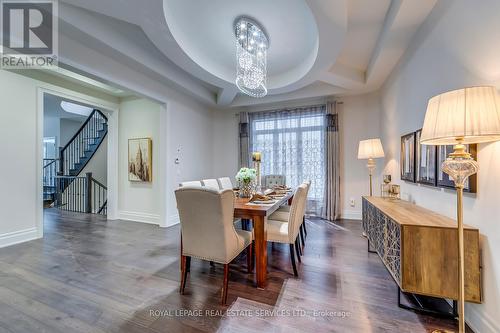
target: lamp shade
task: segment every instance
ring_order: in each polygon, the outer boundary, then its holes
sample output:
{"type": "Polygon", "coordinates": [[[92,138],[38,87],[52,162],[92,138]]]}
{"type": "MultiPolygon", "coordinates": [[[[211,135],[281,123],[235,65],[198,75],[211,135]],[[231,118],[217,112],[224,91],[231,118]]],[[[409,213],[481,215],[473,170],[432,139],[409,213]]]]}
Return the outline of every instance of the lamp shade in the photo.
{"type": "Polygon", "coordinates": [[[380,139],[376,138],[374,139],[363,140],[359,142],[358,155],[358,159],[362,159],[379,158],[384,157],[384,153],[382,145],[380,139]]]}
{"type": "Polygon", "coordinates": [[[475,87],[465,88],[447,92],[436,96],[429,100],[426,113],[420,141],[422,144],[433,145],[451,145],[460,142],[464,144],[480,143],[500,140],[500,100],[495,87],[482,86],[484,87],[475,87]]]}

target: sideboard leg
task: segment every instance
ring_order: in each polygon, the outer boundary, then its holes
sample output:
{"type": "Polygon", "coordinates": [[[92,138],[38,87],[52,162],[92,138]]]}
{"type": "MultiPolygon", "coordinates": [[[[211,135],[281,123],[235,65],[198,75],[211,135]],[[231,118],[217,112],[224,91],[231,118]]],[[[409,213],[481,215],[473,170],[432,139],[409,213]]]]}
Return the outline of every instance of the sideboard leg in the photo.
{"type": "Polygon", "coordinates": [[[453,302],[453,306],[451,306],[443,299],[431,297],[409,293],[405,293],[409,298],[413,304],[405,304],[401,303],[401,295],[403,292],[398,285],[398,307],[415,312],[442,318],[449,318],[453,319],[457,317],[457,306],[456,301],[453,302]]]}

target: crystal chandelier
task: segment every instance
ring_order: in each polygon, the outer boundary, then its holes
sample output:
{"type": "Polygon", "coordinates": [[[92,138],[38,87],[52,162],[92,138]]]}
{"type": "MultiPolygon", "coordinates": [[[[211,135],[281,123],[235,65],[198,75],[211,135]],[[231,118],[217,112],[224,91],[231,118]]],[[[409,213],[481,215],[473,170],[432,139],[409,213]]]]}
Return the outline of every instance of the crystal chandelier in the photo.
{"type": "Polygon", "coordinates": [[[267,93],[266,81],[267,75],[267,50],[269,46],[269,40],[263,28],[255,21],[246,17],[240,17],[235,20],[234,27],[236,42],[237,70],[235,83],[242,92],[253,97],[264,97],[267,93]]]}

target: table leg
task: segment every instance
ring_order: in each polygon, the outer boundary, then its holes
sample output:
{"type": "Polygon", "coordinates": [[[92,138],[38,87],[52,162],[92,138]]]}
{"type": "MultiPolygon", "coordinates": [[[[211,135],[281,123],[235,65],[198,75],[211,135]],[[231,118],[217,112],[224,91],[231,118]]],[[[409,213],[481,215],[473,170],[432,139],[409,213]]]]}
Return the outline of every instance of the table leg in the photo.
{"type": "Polygon", "coordinates": [[[256,267],[256,271],[257,287],[263,290],[266,286],[267,272],[267,233],[265,220],[265,216],[254,216],[253,221],[254,232],[255,240],[255,249],[256,267]]]}

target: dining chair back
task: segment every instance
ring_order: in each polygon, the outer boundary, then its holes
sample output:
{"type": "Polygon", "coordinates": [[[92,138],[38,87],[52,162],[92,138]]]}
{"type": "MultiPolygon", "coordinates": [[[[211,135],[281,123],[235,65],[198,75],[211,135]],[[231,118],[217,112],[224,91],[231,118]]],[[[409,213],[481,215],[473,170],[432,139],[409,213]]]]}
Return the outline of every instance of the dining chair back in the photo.
{"type": "Polygon", "coordinates": [[[215,179],[203,179],[202,182],[203,186],[210,188],[212,188],[218,190],[220,189],[218,181],[215,179]]]}
{"type": "Polygon", "coordinates": [[[264,178],[264,186],[267,188],[272,188],[273,186],[280,185],[284,185],[286,184],[284,175],[265,175],[264,178]]]}
{"type": "Polygon", "coordinates": [[[223,177],[218,179],[220,189],[233,189],[233,186],[230,178],[228,177],[223,177]]]}
{"type": "Polygon", "coordinates": [[[181,275],[180,294],[184,293],[190,262],[192,257],[212,262],[224,264],[224,274],[221,298],[221,303],[225,305],[227,298],[229,267],[229,263],[245,249],[247,249],[247,269],[250,274],[252,270],[252,232],[236,230],[233,223],[235,198],[234,191],[229,189],[220,191],[209,187],[188,186],[178,188],[175,193],[181,226],[181,275]]]}
{"type": "Polygon", "coordinates": [[[239,246],[244,243],[234,227],[233,221],[235,196],[233,190],[226,190],[220,191],[207,187],[181,187],[175,191],[181,227],[183,255],[226,264],[239,254],[243,248],[239,246]]]}
{"type": "Polygon", "coordinates": [[[307,195],[307,184],[301,184],[297,189],[292,200],[290,208],[290,212],[288,216],[288,236],[291,243],[295,242],[296,239],[299,232],[300,225],[302,224],[305,211],[306,207],[307,195]]]}
{"type": "Polygon", "coordinates": [[[198,187],[202,186],[202,185],[201,181],[185,181],[187,182],[182,182],[180,183],[180,187],[193,186],[200,186],[198,187]]]}

